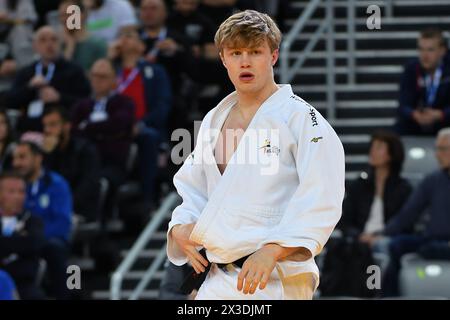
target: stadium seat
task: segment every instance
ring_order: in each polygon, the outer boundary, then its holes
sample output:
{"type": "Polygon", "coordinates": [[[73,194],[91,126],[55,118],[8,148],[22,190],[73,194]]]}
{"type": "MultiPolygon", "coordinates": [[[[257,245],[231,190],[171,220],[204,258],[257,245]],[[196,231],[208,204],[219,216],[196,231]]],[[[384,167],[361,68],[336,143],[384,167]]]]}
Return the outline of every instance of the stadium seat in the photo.
{"type": "Polygon", "coordinates": [[[434,147],[435,143],[435,137],[404,136],[402,140],[405,150],[405,161],[403,167],[403,177],[409,180],[412,185],[415,186],[428,174],[439,168],[435,155],[434,147]]]}
{"type": "Polygon", "coordinates": [[[401,270],[399,276],[399,286],[401,297],[421,297],[436,298],[441,297],[446,298],[450,298],[450,261],[440,260],[426,260],[415,254],[406,254],[401,261],[401,270]]]}

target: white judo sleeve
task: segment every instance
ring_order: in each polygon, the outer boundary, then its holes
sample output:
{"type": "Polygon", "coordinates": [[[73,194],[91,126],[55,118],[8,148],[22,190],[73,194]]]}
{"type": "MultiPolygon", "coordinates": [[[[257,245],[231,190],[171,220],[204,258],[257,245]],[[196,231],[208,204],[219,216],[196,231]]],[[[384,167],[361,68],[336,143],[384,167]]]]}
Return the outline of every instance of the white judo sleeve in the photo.
{"type": "Polygon", "coordinates": [[[195,155],[202,157],[200,148],[202,133],[202,128],[200,128],[198,135],[199,138],[193,153],[190,154],[174,177],[173,181],[178,193],[181,197],[183,201],[181,205],[177,206],[173,211],[171,220],[169,224],[167,235],[167,256],[171,262],[178,266],[183,265],[189,261],[186,256],[170,236],[171,229],[176,225],[181,224],[188,224],[197,222],[200,215],[207,203],[207,183],[205,174],[201,162],[194,159],[195,155]]]}
{"type": "MultiPolygon", "coordinates": [[[[303,247],[309,250],[313,258],[320,253],[341,216],[345,185],[345,159],[343,146],[334,130],[315,109],[311,108],[311,112],[317,120],[312,121],[310,117],[292,120],[300,125],[297,129],[298,142],[295,159],[299,181],[299,185],[292,197],[279,224],[275,227],[268,238],[261,244],[274,243],[284,247],[303,247]]],[[[284,277],[294,276],[300,273],[301,266],[305,266],[306,261],[296,261],[296,257],[292,256],[285,260],[278,263],[277,266],[284,277]]]]}

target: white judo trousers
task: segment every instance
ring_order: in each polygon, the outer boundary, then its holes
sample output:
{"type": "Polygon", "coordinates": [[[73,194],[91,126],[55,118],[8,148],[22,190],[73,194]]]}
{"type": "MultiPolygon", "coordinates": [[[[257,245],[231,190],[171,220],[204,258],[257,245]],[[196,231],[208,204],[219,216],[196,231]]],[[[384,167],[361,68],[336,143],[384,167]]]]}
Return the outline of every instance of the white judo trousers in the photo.
{"type": "Polygon", "coordinates": [[[218,169],[213,151],[223,124],[228,114],[237,101],[236,93],[230,94],[205,116],[202,122],[194,151],[186,160],[174,177],[174,184],[183,201],[174,211],[168,229],[167,253],[170,261],[176,265],[183,265],[189,260],[169,235],[171,229],[178,224],[196,223],[189,239],[203,245],[209,261],[213,263],[209,274],[198,292],[197,299],[311,299],[319,283],[319,271],[313,257],[320,253],[340,218],[344,194],[345,164],[342,144],[333,129],[317,110],[293,93],[290,85],[283,85],[263,103],[254,116],[222,176],[218,169]],[[245,295],[237,290],[238,268],[231,267],[226,272],[217,267],[214,263],[230,263],[253,253],[268,243],[275,243],[285,247],[303,247],[311,252],[312,258],[304,262],[295,255],[277,262],[266,289],[245,295]]]}

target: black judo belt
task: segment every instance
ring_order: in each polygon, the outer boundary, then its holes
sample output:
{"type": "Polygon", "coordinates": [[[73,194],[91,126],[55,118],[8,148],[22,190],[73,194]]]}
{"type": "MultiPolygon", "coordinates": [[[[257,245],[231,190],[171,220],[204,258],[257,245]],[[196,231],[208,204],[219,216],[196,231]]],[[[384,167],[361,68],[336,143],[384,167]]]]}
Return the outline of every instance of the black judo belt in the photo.
{"type": "MultiPolygon", "coordinates": [[[[183,294],[188,295],[195,289],[198,290],[204,281],[205,281],[206,277],[210,270],[211,266],[211,262],[207,261],[209,262],[207,267],[205,267],[205,271],[198,274],[192,266],[188,276],[184,280],[180,288],[180,292],[183,294]]],[[[224,264],[216,263],[217,266],[222,269],[225,270],[228,265],[231,264],[237,267],[242,268],[244,263],[250,255],[247,255],[231,263],[224,264]]],[[[204,248],[198,252],[207,260],[206,254],[206,250],[204,248]]]]}

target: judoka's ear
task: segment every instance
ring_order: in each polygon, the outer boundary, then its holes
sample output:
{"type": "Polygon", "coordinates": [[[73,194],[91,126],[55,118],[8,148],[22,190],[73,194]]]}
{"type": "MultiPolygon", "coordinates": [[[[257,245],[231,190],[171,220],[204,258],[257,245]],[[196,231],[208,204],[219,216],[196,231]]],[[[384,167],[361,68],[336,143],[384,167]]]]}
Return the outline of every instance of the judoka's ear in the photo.
{"type": "Polygon", "coordinates": [[[223,49],[220,53],[219,51],[219,55],[223,65],[224,65],[225,68],[227,68],[227,66],[224,58],[223,49]]]}
{"type": "Polygon", "coordinates": [[[276,63],[279,57],[279,50],[278,48],[276,49],[272,52],[272,65],[273,67],[276,63]]]}

